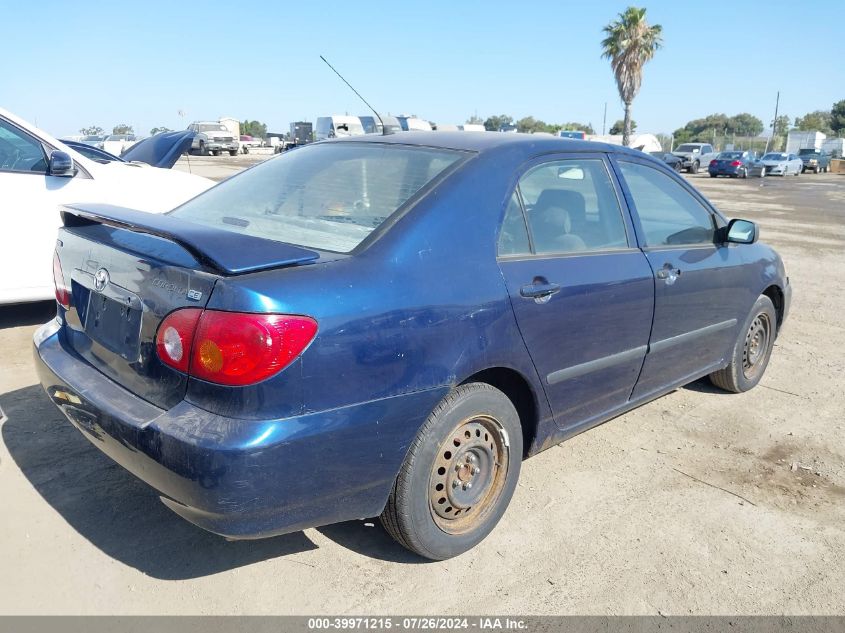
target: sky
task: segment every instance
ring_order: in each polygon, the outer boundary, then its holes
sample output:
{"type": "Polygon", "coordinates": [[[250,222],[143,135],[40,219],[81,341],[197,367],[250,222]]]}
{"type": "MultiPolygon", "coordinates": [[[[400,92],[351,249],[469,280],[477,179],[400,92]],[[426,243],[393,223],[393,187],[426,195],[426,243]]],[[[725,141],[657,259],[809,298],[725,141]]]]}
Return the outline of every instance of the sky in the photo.
{"type": "MultiPolygon", "coordinates": [[[[530,115],[550,123],[584,122],[601,132],[605,102],[608,129],[623,113],[609,63],[601,57],[602,28],[630,3],[608,0],[543,2],[539,1],[355,2],[227,2],[207,1],[75,2],[0,0],[4,51],[0,61],[0,106],[60,137],[95,124],[107,130],[122,122],[144,135],[153,127],[185,128],[191,121],[225,116],[262,121],[273,131],[288,131],[290,122],[334,114],[366,114],[366,107],[318,58],[322,53],[381,113],[412,114],[440,123],[460,124],[472,115],[508,114],[517,119],[530,115]]],[[[796,117],[845,99],[845,31],[842,26],[843,0],[740,2],[643,1],[649,22],[663,26],[664,46],[645,68],[643,84],[632,111],[640,132],[667,133],[707,114],[750,112],[768,124],[773,118],[776,94],[780,90],[780,113],[796,117]]]]}

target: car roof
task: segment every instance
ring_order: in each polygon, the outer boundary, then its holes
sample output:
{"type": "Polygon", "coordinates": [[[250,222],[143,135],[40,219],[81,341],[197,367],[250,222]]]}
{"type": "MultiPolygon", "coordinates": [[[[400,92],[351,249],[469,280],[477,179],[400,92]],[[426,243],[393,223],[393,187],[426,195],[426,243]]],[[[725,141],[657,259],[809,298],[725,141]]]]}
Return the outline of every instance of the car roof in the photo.
{"type": "Polygon", "coordinates": [[[521,149],[527,154],[538,154],[556,152],[608,152],[644,156],[649,154],[631,148],[595,141],[556,137],[537,134],[486,132],[446,131],[410,131],[386,135],[369,135],[346,137],[320,142],[367,142],[409,145],[485,153],[498,150],[521,149]]]}

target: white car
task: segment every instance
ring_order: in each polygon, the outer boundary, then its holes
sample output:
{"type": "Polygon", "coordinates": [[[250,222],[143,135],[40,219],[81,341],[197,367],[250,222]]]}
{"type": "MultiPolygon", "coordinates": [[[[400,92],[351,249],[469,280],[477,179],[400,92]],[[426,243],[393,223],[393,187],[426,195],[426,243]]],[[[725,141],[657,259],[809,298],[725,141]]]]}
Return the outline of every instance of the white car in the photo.
{"type": "Polygon", "coordinates": [[[209,188],[215,183],[211,180],[183,172],[123,162],[96,162],[84,157],[56,139],[0,108],[0,242],[0,305],[48,299],[54,296],[52,264],[58,229],[61,223],[58,207],[63,204],[93,202],[109,204],[158,213],[168,211],[209,188]]]}
{"type": "Polygon", "coordinates": [[[763,156],[753,170],[753,174],[759,173],[761,176],[774,175],[786,176],[791,174],[796,176],[800,175],[803,169],[803,162],[797,155],[777,152],[770,152],[763,156]]]}

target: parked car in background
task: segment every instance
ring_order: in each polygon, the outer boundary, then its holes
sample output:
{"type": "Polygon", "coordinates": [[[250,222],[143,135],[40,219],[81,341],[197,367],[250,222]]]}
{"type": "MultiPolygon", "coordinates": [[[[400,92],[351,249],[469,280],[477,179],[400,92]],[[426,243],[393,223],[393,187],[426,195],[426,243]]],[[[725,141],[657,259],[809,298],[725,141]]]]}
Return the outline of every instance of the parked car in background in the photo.
{"type": "Polygon", "coordinates": [[[802,161],[803,165],[802,172],[811,171],[817,174],[823,172],[827,173],[830,169],[831,156],[826,151],[813,149],[799,149],[798,156],[802,161]]]}
{"type": "Polygon", "coordinates": [[[119,157],[104,150],[100,149],[93,145],[80,141],[74,141],[66,139],[61,139],[62,143],[76,152],[89,159],[99,163],[118,162],[127,162],[119,157]]]}
{"type": "Polygon", "coordinates": [[[0,214],[0,282],[0,305],[48,299],[54,296],[51,265],[56,243],[56,230],[60,224],[59,205],[77,202],[101,202],[154,212],[167,211],[214,185],[210,180],[183,172],[137,165],[119,160],[109,161],[91,160],[55,138],[0,108],[0,191],[4,213],[0,214]]]}
{"type": "Polygon", "coordinates": [[[367,134],[383,134],[383,126],[375,116],[371,115],[358,116],[366,135],[367,134]]]}
{"type": "Polygon", "coordinates": [[[137,142],[137,137],[133,134],[113,134],[107,136],[104,140],[100,149],[101,149],[115,155],[119,155],[137,142]]]}
{"type": "Polygon", "coordinates": [[[263,146],[263,141],[250,135],[240,135],[239,140],[239,145],[241,152],[245,154],[249,153],[249,148],[259,148],[263,146]]]}
{"type": "Polygon", "coordinates": [[[79,142],[101,149],[103,148],[103,143],[106,137],[105,135],[86,135],[81,138],[79,142]]]}
{"type": "Polygon", "coordinates": [[[758,175],[762,176],[775,175],[785,176],[791,174],[797,176],[801,174],[804,166],[802,161],[794,154],[789,154],[777,152],[771,152],[762,156],[760,160],[753,165],[752,175],[758,175]]]}
{"type": "Polygon", "coordinates": [[[664,162],[675,171],[680,172],[684,169],[684,159],[675,155],[674,154],[660,151],[661,152],[649,152],[650,155],[664,162]]]}
{"type": "Polygon", "coordinates": [[[137,165],[145,164],[164,169],[171,169],[180,156],[189,150],[194,134],[191,130],[164,132],[142,140],[134,144],[119,157],[105,151],[78,141],[62,140],[62,143],[88,159],[102,164],[112,162],[131,163],[137,165]]]}
{"type": "Polygon", "coordinates": [[[210,153],[217,157],[223,152],[227,152],[234,157],[239,151],[239,144],[230,130],[221,123],[213,121],[198,121],[191,124],[187,129],[194,132],[195,136],[192,142],[191,151],[204,156],[210,153]]]}
{"type": "Polygon", "coordinates": [[[653,158],[631,148],[538,135],[419,132],[339,139],[299,147],[233,176],[166,215],[150,215],[102,205],[65,208],[55,259],[58,317],[34,334],[39,378],[49,397],[94,445],[156,489],[169,509],[205,529],[234,539],[261,537],[380,514],[386,530],[402,545],[424,557],[438,560],[458,555],[483,540],[503,516],[516,486],[523,459],[705,375],[726,391],[743,392],[759,383],[790,305],[791,289],[778,253],[760,242],[754,222],[726,219],[682,177],[653,158]]]}
{"type": "Polygon", "coordinates": [[[315,139],[319,141],[332,138],[340,138],[348,136],[360,136],[365,134],[364,128],[358,116],[340,115],[334,115],[325,117],[318,117],[316,121],[315,134],[315,139]]]}
{"type": "Polygon", "coordinates": [[[708,168],[709,175],[714,178],[721,175],[732,177],[747,178],[756,159],[756,154],[751,151],[725,151],[718,154],[716,158],[710,161],[708,168]]]}
{"type": "Polygon", "coordinates": [[[716,157],[716,153],[711,144],[703,143],[684,143],[671,152],[684,160],[683,167],[690,173],[697,173],[701,165],[708,165],[710,161],[716,157]]]}

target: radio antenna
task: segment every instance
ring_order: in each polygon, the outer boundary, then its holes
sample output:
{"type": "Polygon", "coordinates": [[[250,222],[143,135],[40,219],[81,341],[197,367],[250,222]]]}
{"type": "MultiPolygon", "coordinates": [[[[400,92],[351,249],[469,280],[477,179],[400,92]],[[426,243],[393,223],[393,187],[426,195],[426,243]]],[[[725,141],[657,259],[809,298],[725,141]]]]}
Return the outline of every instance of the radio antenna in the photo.
{"type": "Polygon", "coordinates": [[[363,97],[326,59],[323,55],[320,55],[320,59],[347,85],[370,110],[372,110],[382,127],[382,135],[387,135],[387,131],[379,114],[363,97]]]}

